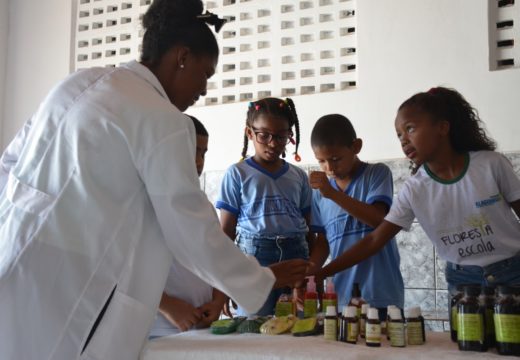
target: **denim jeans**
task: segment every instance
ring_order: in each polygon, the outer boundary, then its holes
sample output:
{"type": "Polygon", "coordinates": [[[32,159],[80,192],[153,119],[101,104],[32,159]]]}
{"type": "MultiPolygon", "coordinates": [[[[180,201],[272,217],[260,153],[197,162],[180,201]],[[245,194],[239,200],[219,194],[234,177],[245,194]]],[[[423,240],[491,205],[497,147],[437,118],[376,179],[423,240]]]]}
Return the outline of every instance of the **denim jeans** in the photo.
{"type": "Polygon", "coordinates": [[[490,286],[494,287],[500,285],[520,285],[520,254],[512,257],[483,267],[470,265],[459,265],[447,262],[446,267],[446,279],[450,296],[456,295],[456,286],[466,284],[480,284],[484,286],[490,286]]]}
{"type": "MultiPolygon", "coordinates": [[[[267,266],[282,261],[292,259],[309,259],[309,249],[305,234],[298,234],[291,236],[278,236],[266,237],[257,235],[240,233],[237,237],[237,244],[243,253],[254,256],[262,266],[267,266]]],[[[275,305],[281,294],[286,293],[291,294],[292,289],[288,288],[272,290],[265,303],[256,314],[262,316],[274,314],[275,305]]],[[[240,307],[237,314],[242,315],[251,315],[244,312],[240,307]]]]}

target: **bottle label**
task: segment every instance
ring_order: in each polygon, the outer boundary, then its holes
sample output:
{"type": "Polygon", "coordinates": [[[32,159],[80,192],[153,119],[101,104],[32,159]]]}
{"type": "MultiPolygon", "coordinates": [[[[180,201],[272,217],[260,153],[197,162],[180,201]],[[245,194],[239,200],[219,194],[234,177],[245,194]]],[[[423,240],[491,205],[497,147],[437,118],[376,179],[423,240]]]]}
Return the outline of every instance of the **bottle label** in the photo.
{"type": "Polygon", "coordinates": [[[366,325],[366,342],[369,343],[380,343],[381,341],[381,328],[380,324],[372,324],[367,322],[366,325]]]}
{"type": "Polygon", "coordinates": [[[327,340],[332,340],[336,341],[337,339],[337,323],[336,319],[329,319],[325,318],[324,323],[324,338],[327,340]]]}
{"type": "Polygon", "coordinates": [[[452,329],[455,331],[457,331],[457,327],[458,323],[457,316],[458,315],[457,306],[452,306],[451,311],[451,321],[452,329]]]}
{"type": "Polygon", "coordinates": [[[388,326],[388,331],[389,333],[391,346],[396,346],[400,347],[405,346],[405,332],[404,323],[398,323],[390,322],[388,326]]]}
{"type": "Polygon", "coordinates": [[[494,313],[494,321],[496,337],[497,342],[506,343],[511,343],[520,344],[520,315],[506,314],[500,314],[494,313]]]}
{"type": "Polygon", "coordinates": [[[325,312],[328,306],[334,306],[337,310],[337,300],[333,299],[323,299],[322,303],[323,309],[324,313],[325,312]]]}
{"type": "Polygon", "coordinates": [[[356,320],[356,322],[349,322],[347,325],[347,337],[346,341],[349,342],[356,342],[359,334],[359,324],[356,320]]]}
{"type": "Polygon", "coordinates": [[[293,314],[293,303],[291,302],[277,302],[275,308],[275,316],[278,317],[285,316],[293,314]]]}
{"type": "Polygon", "coordinates": [[[459,341],[476,341],[480,342],[484,341],[484,333],[483,314],[478,314],[458,313],[458,324],[457,337],[459,341]]]}
{"type": "Polygon", "coordinates": [[[422,323],[419,321],[415,321],[413,322],[408,322],[407,324],[408,342],[409,345],[421,345],[424,343],[423,338],[423,334],[422,323]]]}
{"type": "Polygon", "coordinates": [[[304,302],[304,318],[315,317],[317,313],[317,300],[315,299],[305,299],[304,302]]]}

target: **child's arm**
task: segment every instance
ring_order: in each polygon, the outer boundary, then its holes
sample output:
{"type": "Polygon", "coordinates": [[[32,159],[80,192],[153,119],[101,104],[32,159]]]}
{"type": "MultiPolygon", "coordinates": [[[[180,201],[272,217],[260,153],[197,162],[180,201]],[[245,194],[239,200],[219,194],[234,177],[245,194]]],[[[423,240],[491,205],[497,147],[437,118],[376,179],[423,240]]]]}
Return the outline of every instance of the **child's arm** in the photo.
{"type": "Polygon", "coordinates": [[[322,267],[328,256],[330,251],[328,242],[324,234],[320,233],[309,233],[309,260],[311,265],[308,272],[313,273],[322,267]]]}
{"type": "Polygon", "coordinates": [[[341,271],[351,267],[368,258],[376,253],[402,229],[401,227],[385,220],[371,233],[370,233],[345,252],[332,261],[326,266],[317,272],[316,277],[320,280],[333,275],[341,271]]]}
{"type": "Polygon", "coordinates": [[[213,321],[218,320],[225,304],[229,298],[225,294],[214,288],[213,293],[212,299],[209,303],[204,304],[198,308],[203,314],[201,321],[197,324],[197,328],[206,328],[210,326],[213,321]]]}
{"type": "Polygon", "coordinates": [[[224,209],[220,209],[220,217],[221,227],[222,229],[229,238],[234,241],[234,240],[236,236],[237,216],[234,214],[224,209]]]}
{"type": "MultiPolygon", "coordinates": [[[[220,217],[221,227],[225,234],[233,241],[235,240],[236,234],[237,216],[231,212],[224,209],[220,209],[220,217]]],[[[230,302],[228,297],[225,294],[221,293],[225,298],[223,306],[223,311],[226,316],[232,317],[231,306],[235,309],[237,309],[237,305],[232,301],[230,307],[230,302]]]]}
{"type": "Polygon", "coordinates": [[[160,313],[172,324],[182,331],[187,331],[201,320],[202,316],[202,312],[190,304],[176,297],[170,296],[163,292],[159,308],[160,313]]]}
{"type": "Polygon", "coordinates": [[[342,192],[337,190],[332,187],[325,173],[320,171],[314,171],[309,175],[310,184],[313,189],[318,189],[323,196],[335,202],[352,216],[369,226],[375,228],[381,224],[388,210],[388,206],[381,202],[376,202],[373,204],[368,204],[355,199],[342,192]]]}

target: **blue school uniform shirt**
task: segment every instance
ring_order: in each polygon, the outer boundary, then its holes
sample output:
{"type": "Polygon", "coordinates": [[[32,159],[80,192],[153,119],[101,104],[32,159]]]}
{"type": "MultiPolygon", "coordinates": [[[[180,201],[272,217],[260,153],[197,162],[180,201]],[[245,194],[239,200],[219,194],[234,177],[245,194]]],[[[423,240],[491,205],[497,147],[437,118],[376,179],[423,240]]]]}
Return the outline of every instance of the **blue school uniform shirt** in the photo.
{"type": "Polygon", "coordinates": [[[275,173],[271,173],[262,168],[251,157],[231,166],[226,172],[222,182],[220,195],[216,203],[217,208],[227,210],[237,216],[237,232],[268,236],[288,236],[305,233],[309,230],[303,215],[309,214],[312,194],[306,173],[301,169],[284,161],[283,165],[280,170],[275,173]]]}
{"type": "MultiPolygon", "coordinates": [[[[376,254],[356,265],[334,275],[333,280],[338,297],[338,304],[342,307],[349,303],[354,282],[359,283],[363,297],[372,307],[383,308],[389,305],[395,305],[403,309],[404,303],[404,285],[399,266],[400,258],[395,238],[389,242],[376,254]]],[[[311,231],[325,234],[329,243],[331,259],[335,259],[355,244],[374,229],[351,216],[342,208],[330,199],[324,198],[318,190],[314,190],[312,204],[311,231]]],[[[393,187],[391,171],[385,164],[370,164],[362,163],[347,189],[345,193],[355,199],[370,204],[381,202],[390,207],[392,203],[393,187]]],[[[340,190],[335,181],[331,178],[330,183],[336,190],[340,190]]]]}

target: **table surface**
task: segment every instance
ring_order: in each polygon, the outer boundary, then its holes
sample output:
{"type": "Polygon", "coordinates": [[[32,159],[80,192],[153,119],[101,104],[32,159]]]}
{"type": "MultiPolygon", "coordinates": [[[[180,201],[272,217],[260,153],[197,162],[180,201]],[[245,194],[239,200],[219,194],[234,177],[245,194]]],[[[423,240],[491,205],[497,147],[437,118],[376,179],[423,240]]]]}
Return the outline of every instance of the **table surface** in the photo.
{"type": "Polygon", "coordinates": [[[374,348],[365,346],[364,338],[359,340],[357,345],[325,340],[323,336],[297,337],[287,334],[274,336],[255,334],[243,334],[213,335],[206,329],[186,332],[154,340],[147,343],[141,355],[141,360],[201,359],[231,360],[236,359],[293,359],[297,360],[306,359],[318,360],[344,359],[394,359],[398,360],[407,359],[433,359],[437,360],[468,359],[505,359],[497,354],[495,348],[485,353],[459,351],[456,343],[451,342],[449,333],[433,332],[428,332],[425,345],[408,346],[404,348],[391,347],[384,337],[381,347],[374,348]]]}

